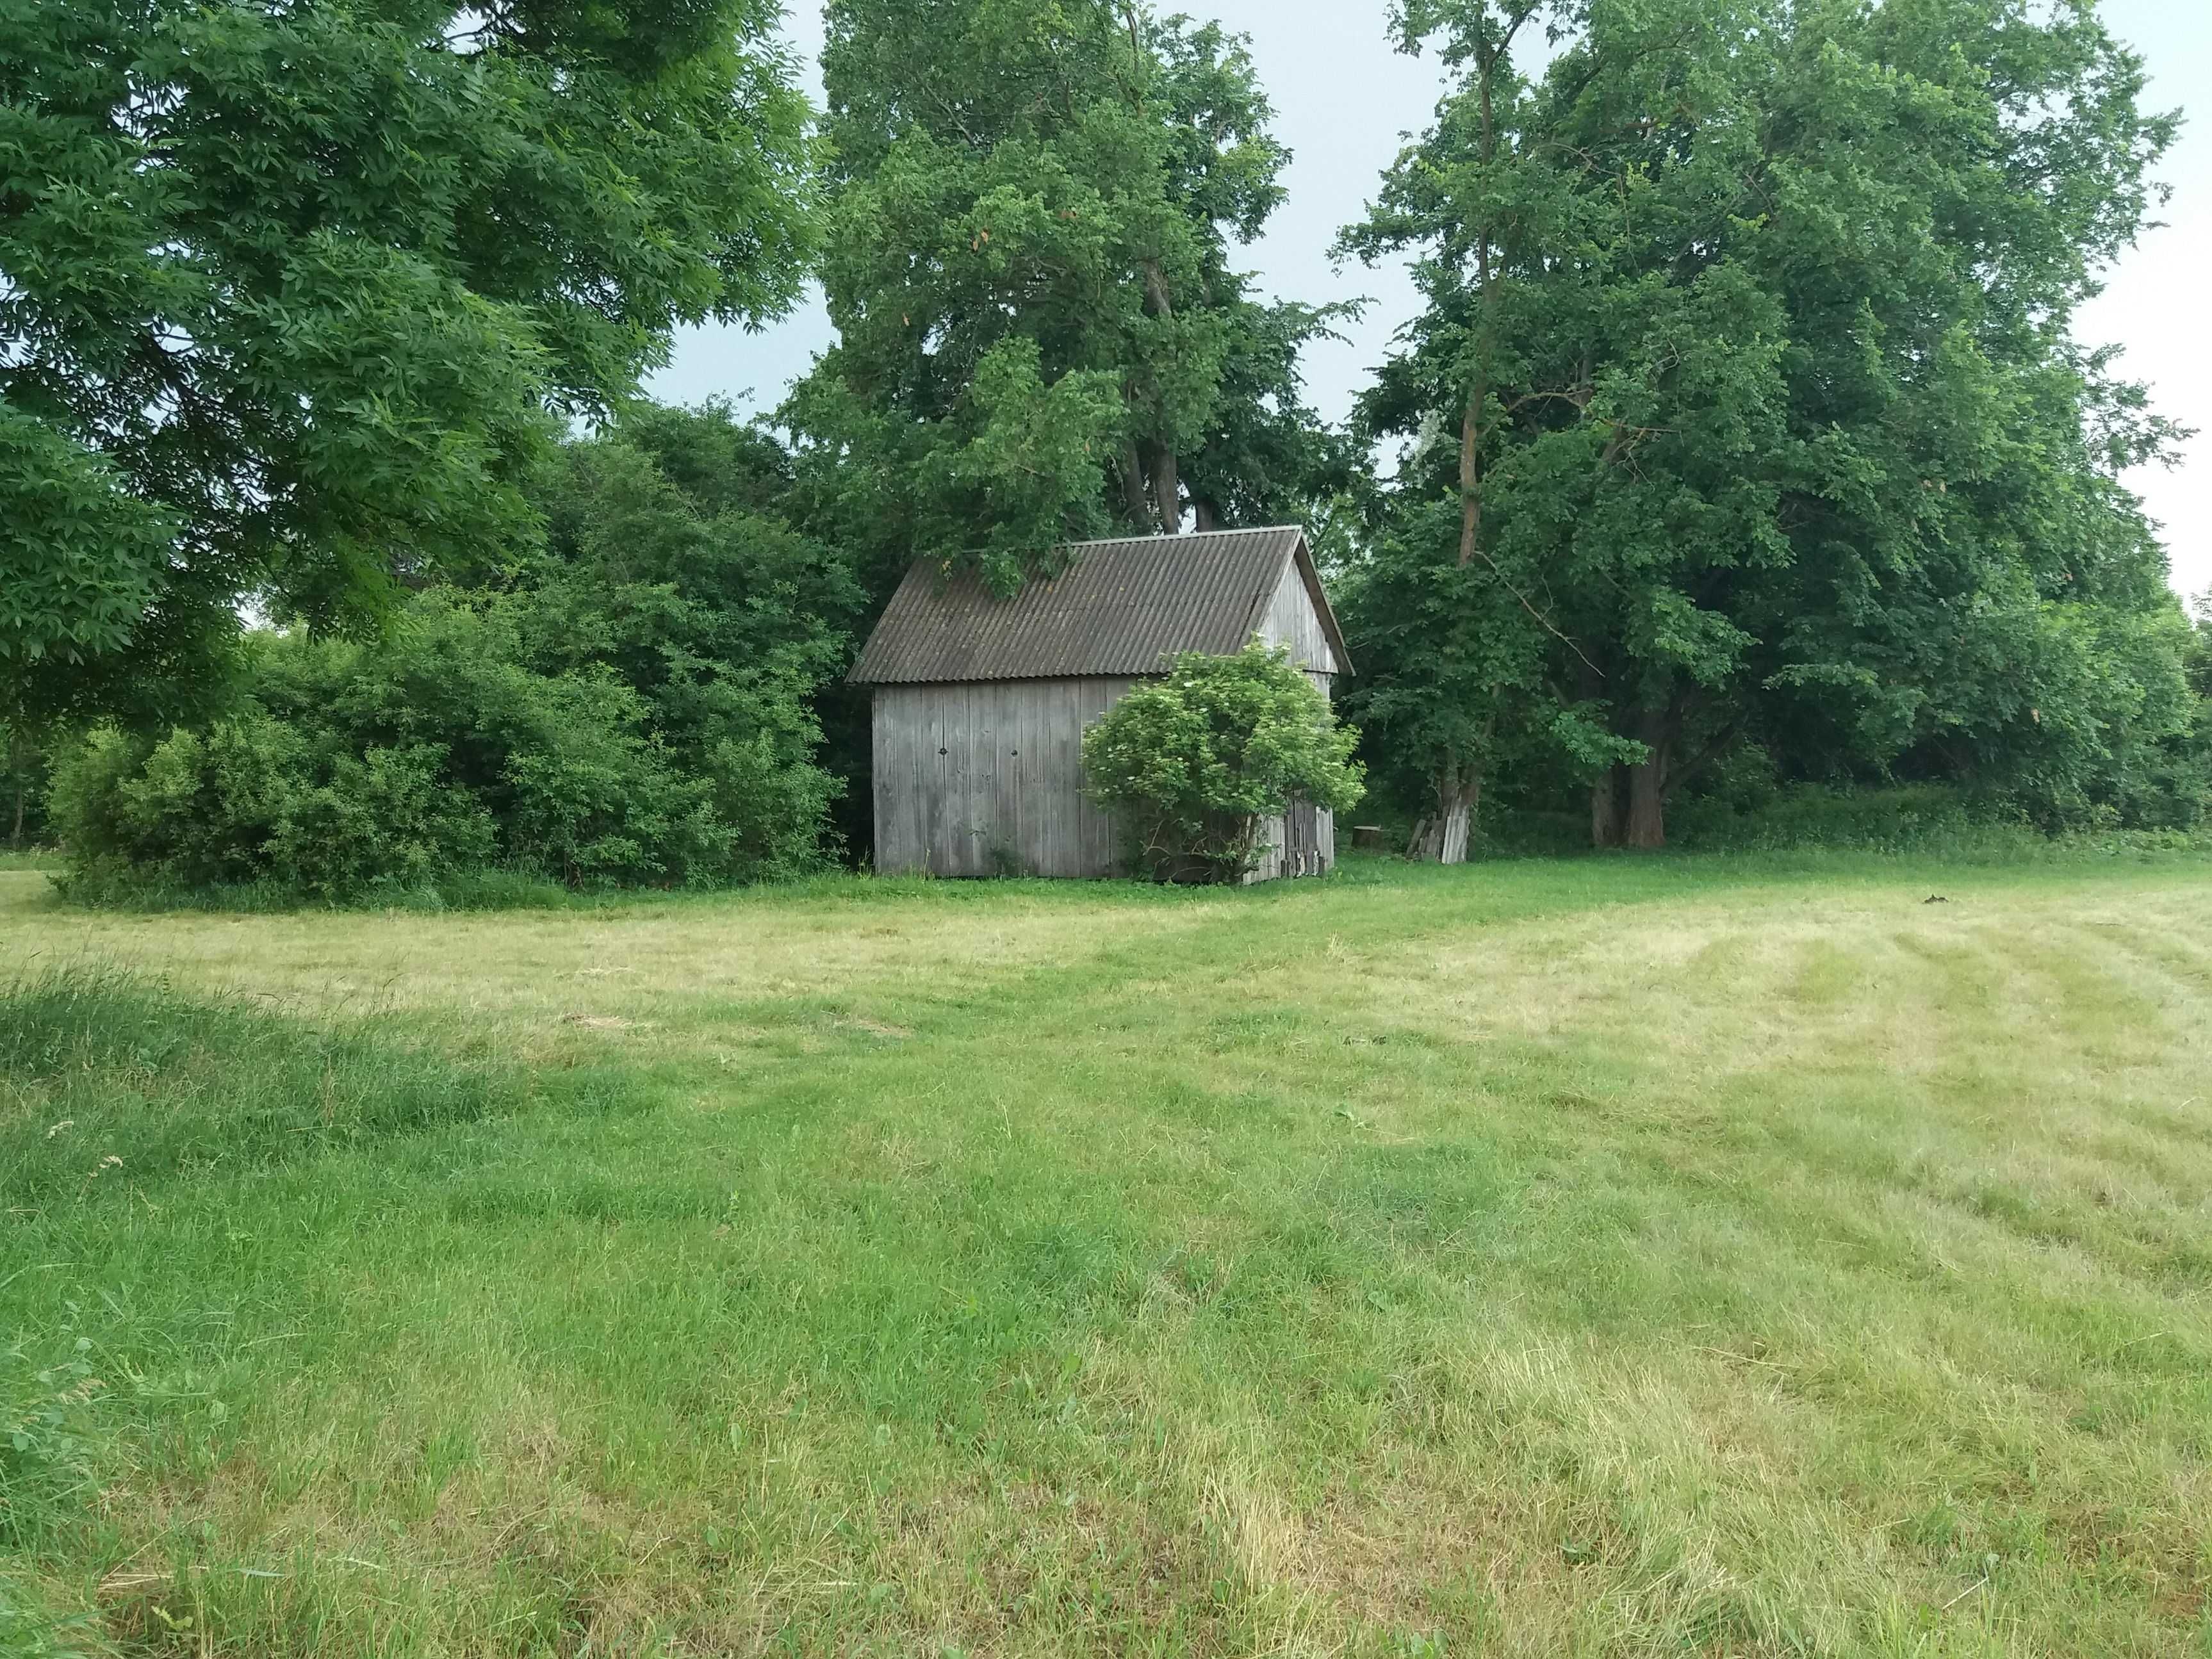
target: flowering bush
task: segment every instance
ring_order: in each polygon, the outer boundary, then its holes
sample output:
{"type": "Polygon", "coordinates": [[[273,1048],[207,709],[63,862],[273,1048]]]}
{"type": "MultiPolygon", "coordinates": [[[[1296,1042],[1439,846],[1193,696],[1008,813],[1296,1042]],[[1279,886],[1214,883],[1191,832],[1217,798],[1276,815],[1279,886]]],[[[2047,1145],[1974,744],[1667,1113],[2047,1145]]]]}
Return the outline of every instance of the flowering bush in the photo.
{"type": "Polygon", "coordinates": [[[1084,735],[1083,757],[1091,797],[1119,819],[1136,870],[1157,881],[1232,882],[1249,872],[1260,860],[1263,823],[1302,801],[1334,811],[1348,810],[1363,797],[1362,769],[1351,757],[1357,733],[1336,721],[1326,696],[1288,661],[1287,652],[1255,642],[1234,655],[1180,654],[1164,678],[1140,685],[1084,735]]]}

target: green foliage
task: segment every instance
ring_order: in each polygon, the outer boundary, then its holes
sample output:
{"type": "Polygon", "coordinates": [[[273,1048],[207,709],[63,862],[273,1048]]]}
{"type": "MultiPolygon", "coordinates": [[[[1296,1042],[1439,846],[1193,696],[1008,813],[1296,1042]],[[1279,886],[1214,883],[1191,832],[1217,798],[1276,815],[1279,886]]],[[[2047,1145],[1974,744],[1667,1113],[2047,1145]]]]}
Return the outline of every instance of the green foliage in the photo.
{"type": "Polygon", "coordinates": [[[746,851],[737,868],[750,877],[795,874],[817,864],[824,818],[843,787],[816,763],[823,736],[815,702],[843,669],[865,600],[844,554],[789,526],[789,459],[774,441],[718,404],[694,410],[644,406],[632,408],[601,439],[568,446],[533,493],[549,522],[548,556],[521,574],[528,662],[548,675],[604,671],[637,692],[649,708],[653,733],[678,770],[711,781],[714,811],[746,851]]]}
{"type": "Polygon", "coordinates": [[[598,438],[566,445],[533,483],[532,499],[547,520],[546,550],[517,572],[511,586],[528,598],[532,659],[549,672],[595,665],[609,668],[654,703],[671,746],[692,755],[725,735],[730,702],[810,694],[842,668],[864,601],[845,560],[835,550],[792,529],[785,518],[788,459],[773,441],[717,404],[696,410],[635,407],[598,438]]]}
{"type": "Polygon", "coordinates": [[[63,763],[54,785],[54,811],[82,895],[93,897],[118,881],[180,888],[266,884],[331,901],[393,896],[493,866],[573,884],[680,884],[754,878],[809,866],[827,786],[817,775],[793,777],[763,745],[726,738],[689,771],[655,734],[647,699],[602,666],[543,673],[528,665],[520,600],[469,605],[434,592],[415,601],[387,638],[365,647],[289,637],[256,641],[253,691],[244,707],[203,726],[147,736],[106,728],[63,763]]]}
{"type": "Polygon", "coordinates": [[[676,322],[771,316],[793,298],[807,237],[805,110],[770,41],[778,14],[766,0],[465,7],[426,0],[380,8],[9,0],[0,21],[0,711],[175,709],[208,675],[246,595],[324,623],[362,624],[392,603],[395,584],[530,533],[522,475],[560,416],[604,411],[659,359],[676,322]]]}
{"type": "Polygon", "coordinates": [[[1286,651],[1254,644],[1231,657],[1183,653],[1162,678],[1139,685],[1085,733],[1081,755],[1093,798],[1117,816],[1137,867],[1157,881],[1233,882],[1255,867],[1262,851],[1263,821],[1299,802],[1346,811],[1362,798],[1361,769],[1351,757],[1358,735],[1335,720],[1326,696],[1290,663],[1286,651]]]}
{"type": "Polygon", "coordinates": [[[2188,604],[2190,625],[2182,650],[2182,667],[2187,690],[2188,724],[2166,744],[2160,770],[2169,783],[2167,793],[2192,820],[2212,822],[2212,594],[2199,594],[2188,604]]]}
{"type": "Polygon", "coordinates": [[[2021,856],[2045,836],[1999,802],[1976,799],[1953,784],[1923,784],[1881,788],[1841,788],[1802,784],[1765,791],[1742,805],[1704,793],[1682,802],[1674,810],[1671,839],[1684,848],[1707,850],[1794,849],[2021,856]]]}
{"type": "Polygon", "coordinates": [[[46,806],[54,750],[62,738],[55,726],[21,719],[12,721],[0,719],[0,845],[14,852],[45,839],[47,831],[46,806]]]}
{"type": "Polygon", "coordinates": [[[1667,803],[1742,743],[1763,744],[1784,775],[1819,780],[1939,775],[2004,790],[2050,823],[2172,810],[2181,790],[2151,776],[2189,722],[2160,551],[2117,474],[2159,450],[2173,431],[2068,336],[2074,309],[2157,198],[2147,177],[2174,125],[2139,108],[2142,69],[2084,6],[1961,0],[1879,7],[1760,0],[1425,0],[1401,14],[1407,48],[1435,43],[1456,76],[1433,128],[1405,153],[1346,251],[1413,253],[1426,307],[1362,404],[1366,430],[1406,440],[1399,479],[1371,507],[1352,649],[1371,678],[1363,692],[1437,783],[1499,768],[1510,787],[1553,797],[1587,785],[1596,840],[1659,845],[1667,803]]]}
{"type": "Polygon", "coordinates": [[[1040,9],[1027,0],[836,0],[827,9],[829,207],[822,278],[840,340],[787,403],[782,416],[799,434],[810,523],[859,557],[872,591],[883,592],[916,556],[975,560],[999,585],[1011,586],[1060,542],[1115,526],[1140,531],[1287,518],[1341,457],[1298,399],[1297,348],[1328,327],[1334,311],[1260,302],[1230,264],[1232,244],[1256,235],[1279,202],[1285,153],[1267,131],[1270,112],[1243,45],[1216,27],[1089,1],[1040,9]]]}
{"type": "Polygon", "coordinates": [[[21,676],[31,665],[120,649],[140,627],[162,576],[173,528],[155,506],[130,494],[112,465],[19,409],[0,401],[0,649],[12,673],[21,676]]]}
{"type": "Polygon", "coordinates": [[[101,1385],[85,1356],[92,1344],[79,1337],[69,1358],[42,1364],[19,1341],[0,1348],[0,1547],[19,1550],[33,1542],[48,1509],[73,1501],[93,1480],[91,1405],[101,1385]]]}
{"type": "Polygon", "coordinates": [[[237,698],[216,716],[153,734],[112,727],[99,732],[61,768],[53,799],[79,897],[151,897],[211,888],[338,900],[414,901],[481,892],[487,871],[571,885],[694,884],[794,875],[817,868],[836,781],[814,763],[822,736],[809,701],[840,666],[860,595],[842,561],[773,515],[789,483],[781,450],[720,408],[692,410],[633,409],[603,436],[565,445],[531,478],[532,499],[549,526],[544,551],[513,569],[480,572],[480,592],[434,588],[412,599],[384,635],[363,643],[261,635],[249,642],[237,698]]]}
{"type": "Polygon", "coordinates": [[[99,1407],[106,1385],[94,1371],[91,1340],[80,1335],[53,1352],[20,1338],[0,1344],[0,1655],[8,1659],[53,1659],[107,1651],[91,1615],[63,1613],[9,1566],[44,1543],[81,1510],[94,1492],[111,1431],[99,1407]]]}

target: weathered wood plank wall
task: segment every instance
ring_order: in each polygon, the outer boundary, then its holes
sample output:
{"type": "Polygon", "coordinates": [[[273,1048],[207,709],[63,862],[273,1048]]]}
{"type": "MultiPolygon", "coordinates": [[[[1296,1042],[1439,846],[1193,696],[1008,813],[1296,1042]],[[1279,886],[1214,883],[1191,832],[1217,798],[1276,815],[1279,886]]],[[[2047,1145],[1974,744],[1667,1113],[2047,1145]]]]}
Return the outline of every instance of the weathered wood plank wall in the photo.
{"type": "Polygon", "coordinates": [[[1118,854],[1111,821],[1084,796],[1079,747],[1083,731],[1136,683],[1128,678],[1084,678],[878,687],[874,695],[874,791],[877,868],[887,873],[925,870],[941,876],[1033,875],[1080,878],[1111,873],[1118,854]]]}
{"type": "MultiPolygon", "coordinates": [[[[1264,643],[1289,647],[1292,661],[1299,665],[1325,696],[1333,696],[1334,677],[1340,668],[1321,618],[1294,563],[1287,565],[1276,592],[1264,613],[1258,632],[1264,643]]],[[[1270,851],[1253,875],[1254,881],[1323,873],[1335,863],[1334,812],[1308,806],[1293,810],[1289,823],[1279,817],[1269,821],[1270,851]]]]}
{"type": "Polygon", "coordinates": [[[1339,669],[1325,629],[1294,564],[1287,564],[1279,584],[1256,629],[1265,644],[1289,647],[1292,661],[1301,666],[1325,693],[1330,691],[1333,677],[1339,669]]]}
{"type": "MultiPolygon", "coordinates": [[[[1111,821],[1084,795],[1080,744],[1083,731],[1139,682],[1124,677],[879,685],[873,694],[875,866],[885,874],[923,871],[946,877],[1014,875],[1096,878],[1114,872],[1121,853],[1111,821]]],[[[1265,642],[1285,645],[1326,696],[1338,668],[1324,629],[1294,565],[1286,565],[1282,584],[1263,613],[1257,630],[1265,642]]],[[[1255,878],[1320,872],[1334,863],[1334,815],[1308,808],[1292,823],[1269,821],[1269,851],[1255,878]]]]}

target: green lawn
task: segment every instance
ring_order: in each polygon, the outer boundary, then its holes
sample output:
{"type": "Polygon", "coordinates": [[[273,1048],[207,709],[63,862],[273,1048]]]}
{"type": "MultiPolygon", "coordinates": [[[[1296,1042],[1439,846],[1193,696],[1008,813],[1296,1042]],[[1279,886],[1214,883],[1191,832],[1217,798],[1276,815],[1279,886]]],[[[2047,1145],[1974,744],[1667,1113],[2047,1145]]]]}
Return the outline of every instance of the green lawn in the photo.
{"type": "Polygon", "coordinates": [[[0,951],[27,981],[0,1024],[0,1559],[15,1558],[0,1650],[37,1640],[22,1601],[92,1617],[69,1641],[161,1654],[2199,1654],[2212,1636],[2212,865],[2192,861],[2004,869],[1807,857],[1537,862],[1430,872],[1368,864],[1334,881],[1208,895],[1096,885],[871,884],[500,915],[88,915],[56,905],[38,873],[0,871],[0,951]]]}

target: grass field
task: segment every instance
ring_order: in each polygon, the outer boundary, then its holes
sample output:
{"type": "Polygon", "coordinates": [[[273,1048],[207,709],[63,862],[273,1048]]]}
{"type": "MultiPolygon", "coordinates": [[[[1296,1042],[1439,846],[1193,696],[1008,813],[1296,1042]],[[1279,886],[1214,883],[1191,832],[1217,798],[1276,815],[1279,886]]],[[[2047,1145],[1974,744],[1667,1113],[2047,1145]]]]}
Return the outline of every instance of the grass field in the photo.
{"type": "Polygon", "coordinates": [[[0,1650],[48,1640],[150,1654],[2200,1654],[2212,1639],[2212,865],[2185,860],[2014,870],[1803,857],[1528,862],[1438,872],[1369,864],[1337,880],[1218,895],[1086,885],[869,884],[503,915],[95,915],[60,908],[33,871],[0,872],[0,949],[24,986],[0,1012],[0,1559],[13,1561],[0,1650]]]}

